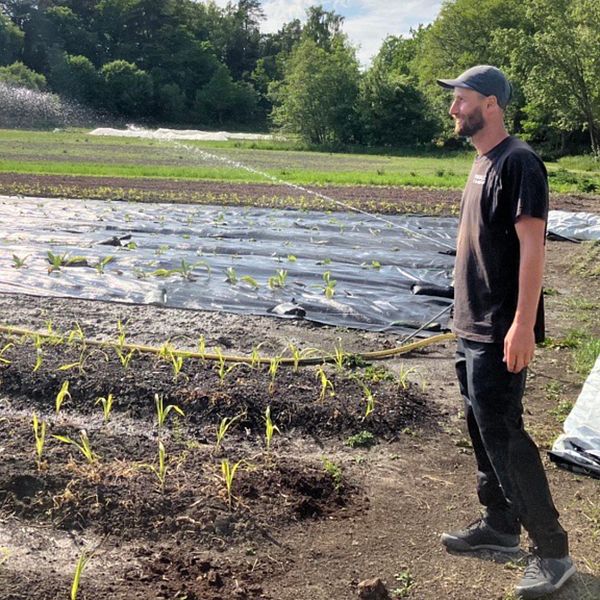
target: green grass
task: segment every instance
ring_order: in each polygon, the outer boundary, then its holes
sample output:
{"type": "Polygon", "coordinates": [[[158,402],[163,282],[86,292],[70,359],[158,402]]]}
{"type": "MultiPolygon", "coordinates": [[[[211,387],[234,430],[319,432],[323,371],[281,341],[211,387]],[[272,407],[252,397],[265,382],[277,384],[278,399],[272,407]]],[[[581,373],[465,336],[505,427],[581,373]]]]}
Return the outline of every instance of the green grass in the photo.
{"type": "MultiPolygon", "coordinates": [[[[459,189],[463,187],[469,172],[474,154],[471,150],[449,152],[433,148],[429,150],[378,149],[353,148],[352,152],[338,153],[308,150],[298,141],[267,140],[263,141],[235,140],[224,142],[185,141],[174,143],[155,140],[90,135],[87,130],[73,129],[54,132],[42,131],[0,130],[0,173],[44,174],[137,178],[163,178],[244,182],[261,182],[269,179],[206,156],[204,151],[245,164],[280,180],[301,185],[373,185],[426,187],[459,189]]],[[[548,165],[552,190],[556,192],[578,192],[600,190],[600,166],[588,156],[567,157],[548,165]]]]}

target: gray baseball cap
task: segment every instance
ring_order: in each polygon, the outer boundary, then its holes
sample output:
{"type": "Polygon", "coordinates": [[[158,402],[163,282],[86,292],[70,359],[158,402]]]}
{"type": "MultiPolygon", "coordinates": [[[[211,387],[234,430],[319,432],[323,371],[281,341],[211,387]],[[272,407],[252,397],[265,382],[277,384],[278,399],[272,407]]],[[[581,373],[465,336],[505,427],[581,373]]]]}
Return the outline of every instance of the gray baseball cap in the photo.
{"type": "Polygon", "coordinates": [[[500,107],[504,109],[510,101],[512,94],[512,87],[508,80],[502,71],[494,66],[486,65],[479,65],[469,69],[464,72],[456,79],[436,79],[437,83],[444,88],[453,89],[457,87],[462,88],[472,89],[485,96],[495,96],[500,107]]]}

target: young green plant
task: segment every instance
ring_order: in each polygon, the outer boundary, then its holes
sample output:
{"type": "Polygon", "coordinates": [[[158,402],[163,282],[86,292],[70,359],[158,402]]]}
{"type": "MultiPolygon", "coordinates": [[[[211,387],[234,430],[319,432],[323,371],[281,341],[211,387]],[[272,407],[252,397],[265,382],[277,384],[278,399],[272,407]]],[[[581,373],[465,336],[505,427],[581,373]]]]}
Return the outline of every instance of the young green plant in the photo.
{"type": "Polygon", "coordinates": [[[265,438],[267,453],[270,449],[271,443],[274,433],[276,432],[280,434],[281,432],[279,428],[274,424],[271,418],[270,406],[267,406],[264,417],[263,417],[265,424],[265,438]]]}
{"type": "Polygon", "coordinates": [[[54,438],[64,443],[75,446],[83,455],[90,465],[94,463],[100,458],[97,454],[92,451],[91,445],[86,431],[82,430],[80,433],[80,443],[67,436],[53,435],[54,438]]]}
{"type": "Polygon", "coordinates": [[[243,460],[238,461],[232,465],[227,458],[221,461],[221,468],[222,476],[226,486],[226,490],[227,496],[228,506],[230,510],[232,509],[233,495],[233,481],[237,470],[243,462],[243,460]]]}
{"type": "Polygon", "coordinates": [[[106,397],[100,397],[96,400],[95,405],[101,404],[102,405],[104,424],[108,423],[113,406],[113,400],[114,402],[113,394],[109,393],[106,397]]]}
{"type": "Polygon", "coordinates": [[[55,400],[55,404],[56,414],[60,412],[62,405],[67,398],[71,401],[72,397],[69,391],[69,381],[65,380],[62,385],[60,390],[57,395],[55,400]]]}
{"type": "Polygon", "coordinates": [[[167,469],[166,462],[166,451],[163,443],[160,439],[158,442],[158,466],[156,467],[152,465],[149,466],[150,470],[155,474],[159,482],[161,491],[163,491],[166,478],[167,469]]]}
{"type": "Polygon", "coordinates": [[[38,470],[41,470],[42,464],[42,457],[45,444],[46,434],[46,421],[39,421],[35,411],[32,416],[32,424],[35,442],[36,460],[38,470]]]}
{"type": "Polygon", "coordinates": [[[164,425],[169,414],[172,410],[184,418],[185,414],[184,411],[176,405],[169,405],[165,406],[163,396],[155,393],[155,402],[157,417],[158,428],[161,429],[164,425]]]}
{"type": "Polygon", "coordinates": [[[70,596],[70,600],[77,600],[77,597],[81,579],[81,577],[86,566],[93,554],[88,553],[84,550],[81,554],[78,560],[75,570],[71,588],[70,596]]]}
{"type": "Polygon", "coordinates": [[[323,364],[317,368],[316,373],[316,378],[320,380],[321,387],[320,391],[319,400],[322,404],[324,401],[328,389],[330,396],[334,396],[335,394],[333,383],[329,380],[325,371],[323,364]]]}
{"type": "Polygon", "coordinates": [[[219,451],[221,444],[229,429],[233,424],[241,418],[246,415],[246,411],[233,417],[224,417],[220,422],[217,428],[216,437],[216,441],[214,451],[215,453],[219,451]]]}

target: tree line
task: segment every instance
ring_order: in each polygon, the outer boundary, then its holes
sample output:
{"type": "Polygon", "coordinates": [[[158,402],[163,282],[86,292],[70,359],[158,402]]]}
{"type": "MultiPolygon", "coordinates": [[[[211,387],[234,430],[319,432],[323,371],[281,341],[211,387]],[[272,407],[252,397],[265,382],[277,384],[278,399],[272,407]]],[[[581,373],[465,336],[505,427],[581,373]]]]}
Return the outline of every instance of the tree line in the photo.
{"type": "Polygon", "coordinates": [[[296,135],[309,144],[332,147],[343,145],[400,146],[452,142],[452,124],[447,113],[450,96],[434,83],[437,78],[453,77],[474,64],[493,64],[505,70],[514,86],[514,97],[507,114],[509,127],[550,155],[585,150],[600,154],[600,3],[596,0],[446,0],[434,23],[412,30],[409,35],[386,37],[368,69],[362,71],[354,48],[343,31],[343,17],[318,5],[308,8],[305,21],[292,20],[275,33],[262,34],[259,27],[264,17],[260,0],[239,0],[221,8],[211,1],[177,0],[1,0],[0,5],[0,81],[58,93],[96,109],[129,118],[192,126],[242,126],[256,128],[274,127],[296,135]]]}

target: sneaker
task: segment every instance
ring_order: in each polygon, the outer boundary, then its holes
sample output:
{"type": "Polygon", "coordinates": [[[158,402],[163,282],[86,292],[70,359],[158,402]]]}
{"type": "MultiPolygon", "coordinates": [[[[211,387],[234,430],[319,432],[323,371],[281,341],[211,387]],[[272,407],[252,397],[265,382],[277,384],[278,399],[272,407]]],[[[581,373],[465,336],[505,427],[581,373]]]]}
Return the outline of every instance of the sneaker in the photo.
{"type": "Polygon", "coordinates": [[[519,542],[520,536],[516,534],[507,534],[496,531],[487,524],[484,519],[480,519],[462,530],[442,534],[441,539],[442,543],[450,550],[461,552],[468,552],[480,550],[490,550],[502,552],[515,553],[520,551],[519,542]]]}
{"type": "Polygon", "coordinates": [[[523,599],[530,599],[537,598],[557,591],[576,572],[576,568],[572,560],[569,556],[562,558],[542,558],[535,555],[525,570],[524,576],[515,589],[517,597],[523,599]]]}

